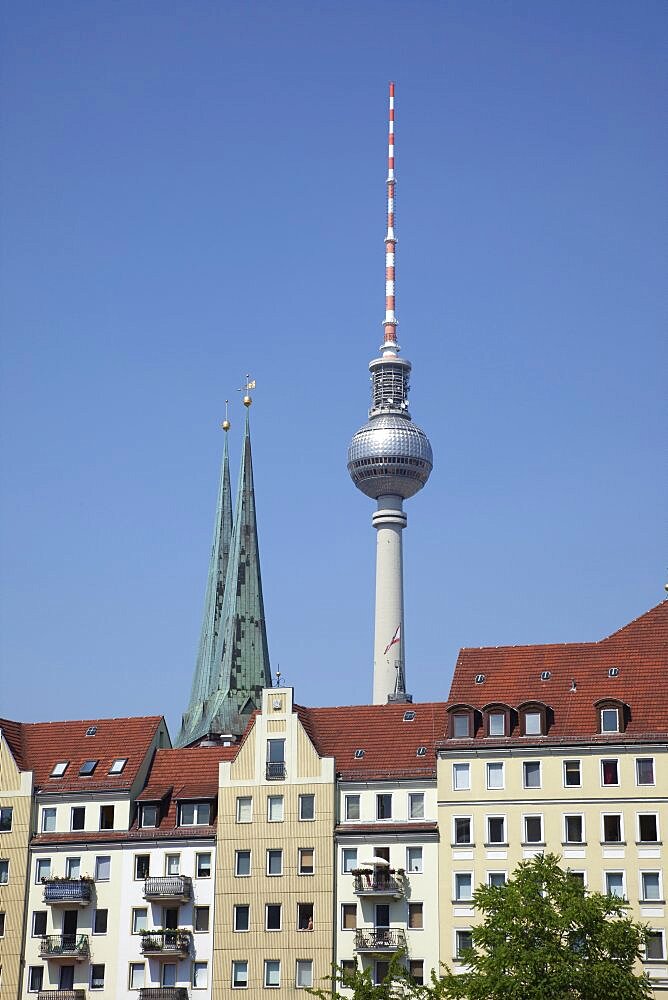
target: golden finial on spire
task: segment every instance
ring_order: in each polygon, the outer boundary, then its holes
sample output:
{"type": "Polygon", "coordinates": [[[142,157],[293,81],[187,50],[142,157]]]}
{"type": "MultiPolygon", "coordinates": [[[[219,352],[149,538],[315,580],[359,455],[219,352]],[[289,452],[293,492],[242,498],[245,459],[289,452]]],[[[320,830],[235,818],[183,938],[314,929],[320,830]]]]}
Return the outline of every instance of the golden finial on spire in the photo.
{"type": "Polygon", "coordinates": [[[252,403],[252,399],[248,391],[256,388],[256,379],[251,380],[249,375],[247,373],[245,385],[237,391],[246,391],[242,401],[245,407],[249,407],[252,403]]]}
{"type": "Polygon", "coordinates": [[[228,418],[228,412],[229,400],[225,399],[225,418],[222,423],[222,429],[226,432],[228,432],[231,426],[230,422],[228,418]]]}

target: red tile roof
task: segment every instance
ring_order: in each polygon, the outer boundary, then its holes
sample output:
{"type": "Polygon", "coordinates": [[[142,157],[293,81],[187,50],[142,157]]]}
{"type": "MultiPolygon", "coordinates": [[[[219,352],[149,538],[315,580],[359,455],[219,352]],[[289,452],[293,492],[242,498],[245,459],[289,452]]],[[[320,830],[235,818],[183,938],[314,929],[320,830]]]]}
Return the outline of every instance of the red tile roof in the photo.
{"type": "Polygon", "coordinates": [[[97,791],[127,789],[132,785],[163,719],[159,716],[149,717],[103,719],[42,723],[14,723],[3,721],[0,724],[23,770],[33,770],[36,790],[63,792],[93,790],[97,791]],[[80,767],[86,760],[98,760],[94,773],[87,777],[78,775],[80,767]],[[50,778],[55,763],[68,760],[69,764],[62,778],[50,778]],[[112,775],[108,773],[113,761],[127,757],[127,762],[120,774],[112,775]],[[95,727],[95,735],[86,736],[86,731],[95,727]]]}
{"type": "MultiPolygon", "coordinates": [[[[668,601],[664,601],[610,636],[596,642],[487,648],[460,650],[450,691],[449,705],[468,704],[478,709],[493,703],[501,703],[515,708],[527,701],[541,701],[552,709],[554,720],[547,736],[537,742],[581,741],[585,738],[605,742],[611,740],[667,739],[668,735],[668,601]],[[602,699],[614,699],[629,705],[630,717],[624,733],[611,736],[599,735],[596,703],[602,699]],[[611,667],[619,668],[618,676],[610,677],[608,672],[611,667]],[[479,684],[474,681],[478,674],[484,674],[484,682],[479,684]],[[540,680],[543,671],[549,671],[550,679],[540,680]]],[[[481,726],[473,743],[491,745],[511,743],[513,738],[496,741],[485,737],[481,726]]],[[[447,740],[442,746],[452,748],[466,744],[466,740],[447,740]]],[[[528,737],[516,737],[525,745],[528,737]]]]}
{"type": "Polygon", "coordinates": [[[344,780],[382,780],[431,778],[435,776],[435,744],[445,731],[446,703],[390,703],[383,705],[372,705],[314,708],[295,707],[301,721],[320,755],[336,757],[336,769],[344,780]],[[403,721],[406,712],[415,712],[414,721],[403,721]],[[417,756],[418,747],[426,748],[425,756],[417,756]],[[355,758],[355,750],[364,750],[363,758],[355,758]]]}
{"type": "Polygon", "coordinates": [[[18,768],[24,771],[23,758],[23,745],[21,729],[22,724],[14,721],[4,719],[0,719],[0,729],[10,749],[18,768]]]}

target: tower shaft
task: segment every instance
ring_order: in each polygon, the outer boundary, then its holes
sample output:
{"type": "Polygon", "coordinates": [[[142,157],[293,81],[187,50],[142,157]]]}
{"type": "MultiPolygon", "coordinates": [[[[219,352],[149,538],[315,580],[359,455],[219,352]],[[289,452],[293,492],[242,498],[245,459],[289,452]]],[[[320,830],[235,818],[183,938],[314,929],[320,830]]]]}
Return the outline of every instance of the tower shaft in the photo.
{"type": "Polygon", "coordinates": [[[390,700],[409,700],[405,690],[404,661],[404,614],[402,533],[407,521],[401,497],[389,495],[378,497],[378,508],[372,519],[373,526],[377,530],[373,692],[373,704],[383,704],[390,700]]]}

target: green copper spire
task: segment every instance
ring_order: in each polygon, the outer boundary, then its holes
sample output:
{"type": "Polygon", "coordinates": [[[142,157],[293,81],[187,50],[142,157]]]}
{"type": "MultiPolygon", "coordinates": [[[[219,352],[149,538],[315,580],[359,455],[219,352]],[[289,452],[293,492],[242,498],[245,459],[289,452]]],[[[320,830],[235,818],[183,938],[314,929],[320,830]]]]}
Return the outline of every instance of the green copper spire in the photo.
{"type": "MultiPolygon", "coordinates": [[[[247,408],[235,519],[229,549],[222,604],[217,629],[213,634],[214,643],[207,695],[203,701],[198,700],[198,714],[192,712],[193,700],[186,716],[177,745],[184,745],[210,733],[237,734],[242,732],[249,714],[260,704],[262,688],[271,686],[271,681],[259,558],[249,418],[247,408]],[[186,729],[185,722],[192,714],[192,721],[186,729]]],[[[243,403],[250,406],[250,397],[246,396],[243,403]]]]}
{"type": "Polygon", "coordinates": [[[215,657],[217,641],[220,630],[226,576],[227,572],[233,527],[231,490],[229,466],[228,441],[229,422],[226,417],[223,427],[225,431],[225,440],[217,502],[210,562],[208,575],[200,640],[189,705],[183,717],[177,745],[183,745],[191,741],[190,733],[200,731],[204,705],[212,690],[217,684],[219,672],[216,668],[215,657]]]}

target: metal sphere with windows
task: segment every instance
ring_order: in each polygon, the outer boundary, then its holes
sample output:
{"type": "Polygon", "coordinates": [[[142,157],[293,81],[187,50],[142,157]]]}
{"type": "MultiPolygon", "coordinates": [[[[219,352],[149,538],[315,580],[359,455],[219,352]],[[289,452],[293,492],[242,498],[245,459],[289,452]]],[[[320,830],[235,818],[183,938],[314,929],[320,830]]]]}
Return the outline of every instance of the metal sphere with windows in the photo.
{"type": "Polygon", "coordinates": [[[375,499],[383,495],[399,496],[405,499],[412,497],[426,484],[433,467],[433,457],[430,443],[425,433],[406,416],[383,414],[371,419],[359,429],[353,437],[348,452],[348,470],[355,485],[368,497],[375,499]]]}

